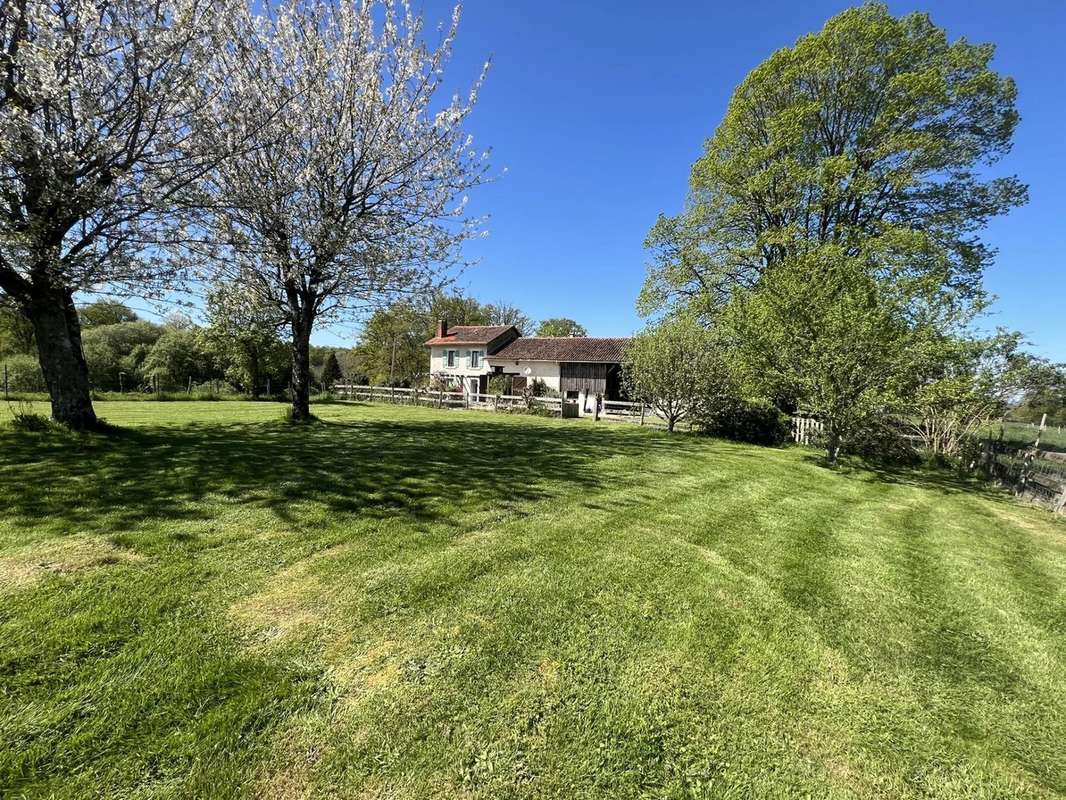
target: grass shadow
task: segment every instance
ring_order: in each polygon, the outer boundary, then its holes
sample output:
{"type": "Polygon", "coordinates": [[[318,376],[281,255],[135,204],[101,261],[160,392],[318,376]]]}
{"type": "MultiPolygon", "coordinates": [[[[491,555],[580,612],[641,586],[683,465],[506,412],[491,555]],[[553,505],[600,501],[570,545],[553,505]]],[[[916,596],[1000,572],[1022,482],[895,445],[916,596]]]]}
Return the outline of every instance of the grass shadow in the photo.
{"type": "Polygon", "coordinates": [[[823,456],[810,453],[803,456],[804,463],[857,480],[914,487],[945,494],[964,494],[981,496],[991,499],[1004,499],[1009,495],[1000,487],[975,475],[966,475],[949,468],[882,462],[854,457],[843,459],[834,467],[827,465],[823,456]]]}
{"type": "Polygon", "coordinates": [[[133,525],[147,517],[196,518],[206,512],[197,502],[210,495],[270,509],[290,524],[299,525],[298,504],[320,503],[328,512],[376,517],[401,515],[421,521],[439,520],[465,501],[478,504],[531,502],[550,496],[554,482],[596,491],[610,480],[598,465],[615,456],[639,457],[694,446],[683,439],[650,432],[643,436],[607,426],[555,425],[549,433],[542,425],[503,424],[495,420],[452,419],[442,414],[440,419],[360,418],[295,425],[282,421],[230,423],[208,422],[177,426],[112,429],[103,434],[71,438],[1,431],[0,442],[4,457],[0,472],[9,513],[28,523],[46,520],[91,529],[106,517],[109,525],[133,525]]]}

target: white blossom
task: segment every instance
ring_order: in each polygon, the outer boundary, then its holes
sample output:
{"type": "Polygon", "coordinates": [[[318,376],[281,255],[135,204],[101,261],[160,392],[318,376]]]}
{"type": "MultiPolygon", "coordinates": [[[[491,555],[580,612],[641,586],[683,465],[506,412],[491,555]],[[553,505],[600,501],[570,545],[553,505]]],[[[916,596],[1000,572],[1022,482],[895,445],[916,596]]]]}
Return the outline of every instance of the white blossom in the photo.
{"type": "Polygon", "coordinates": [[[222,275],[255,286],[263,302],[272,304],[291,322],[294,344],[294,387],[306,381],[306,364],[299,363],[313,324],[398,295],[430,288],[458,259],[460,244],[479,230],[481,221],[465,216],[465,203],[457,200],[485,178],[486,154],[473,152],[464,126],[485,73],[481,73],[465,101],[455,94],[441,109],[433,106],[459,23],[458,6],[435,48],[423,42],[423,20],[404,2],[286,0],[269,16],[245,12],[233,41],[216,66],[225,86],[213,105],[219,125],[240,143],[239,152],[212,171],[206,188],[217,201],[210,229],[222,275]]]}
{"type": "Polygon", "coordinates": [[[119,283],[138,290],[165,287],[174,275],[167,254],[189,232],[174,220],[191,201],[191,193],[201,175],[216,162],[221,152],[205,108],[211,92],[209,64],[233,15],[225,0],[105,0],[6,0],[0,7],[0,274],[0,290],[18,301],[34,290],[75,291],[119,283]]]}

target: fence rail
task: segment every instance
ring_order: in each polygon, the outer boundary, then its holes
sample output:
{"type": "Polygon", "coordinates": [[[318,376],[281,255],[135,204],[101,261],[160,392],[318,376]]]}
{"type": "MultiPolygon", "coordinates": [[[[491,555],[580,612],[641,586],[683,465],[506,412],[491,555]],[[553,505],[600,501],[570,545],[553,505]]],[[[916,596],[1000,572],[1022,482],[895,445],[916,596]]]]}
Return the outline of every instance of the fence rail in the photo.
{"type": "Polygon", "coordinates": [[[985,444],[979,465],[987,475],[1033,501],[1058,513],[1066,513],[1066,464],[1057,458],[1057,454],[1044,451],[1035,446],[1026,448],[1002,447],[1003,443],[988,439],[985,444]]]}
{"type": "Polygon", "coordinates": [[[809,445],[814,444],[821,435],[823,431],[823,423],[815,417],[799,415],[791,417],[791,432],[793,441],[803,445],[809,445]]]}
{"type": "Polygon", "coordinates": [[[339,384],[335,384],[332,390],[341,398],[351,400],[378,401],[417,405],[428,407],[463,406],[468,404],[467,396],[461,392],[450,392],[437,390],[397,387],[339,384]]]}
{"type": "MultiPolygon", "coordinates": [[[[564,405],[572,402],[559,397],[516,395],[501,394],[497,395],[415,388],[342,384],[334,384],[333,390],[340,398],[350,400],[418,405],[425,407],[465,407],[482,410],[509,411],[516,408],[527,409],[540,407],[562,415],[564,405]]],[[[641,425],[666,425],[664,421],[650,404],[635,402],[610,400],[602,402],[599,417],[606,420],[630,422],[641,425]]]]}

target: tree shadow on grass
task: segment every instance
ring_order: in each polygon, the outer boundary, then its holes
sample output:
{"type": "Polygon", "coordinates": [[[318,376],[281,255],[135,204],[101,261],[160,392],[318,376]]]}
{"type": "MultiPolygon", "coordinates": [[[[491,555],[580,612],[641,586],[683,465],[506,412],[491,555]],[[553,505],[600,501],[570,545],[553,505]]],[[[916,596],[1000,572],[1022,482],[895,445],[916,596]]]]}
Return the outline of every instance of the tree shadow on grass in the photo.
{"type": "Polygon", "coordinates": [[[1007,493],[999,487],[976,476],[965,475],[945,467],[941,468],[925,465],[915,465],[876,461],[852,457],[843,460],[835,467],[828,466],[821,454],[809,453],[803,456],[804,462],[841,475],[864,481],[915,487],[944,494],[957,494],[962,493],[990,498],[1001,499],[1008,497],[1007,493]]]}
{"type": "Polygon", "coordinates": [[[401,516],[426,523],[448,517],[458,502],[516,504],[542,500],[558,490],[556,483],[592,491],[609,483],[601,463],[614,456],[640,457],[697,446],[678,437],[580,425],[551,427],[449,419],[434,420],[372,420],[328,421],[296,426],[277,421],[246,423],[194,423],[183,426],[133,428],[76,440],[6,431],[0,433],[2,497],[10,514],[27,523],[49,520],[89,530],[106,518],[109,525],[134,525],[148,517],[195,520],[211,513],[196,503],[210,495],[270,510],[291,524],[299,525],[297,504],[316,503],[333,513],[381,518],[401,516]]]}

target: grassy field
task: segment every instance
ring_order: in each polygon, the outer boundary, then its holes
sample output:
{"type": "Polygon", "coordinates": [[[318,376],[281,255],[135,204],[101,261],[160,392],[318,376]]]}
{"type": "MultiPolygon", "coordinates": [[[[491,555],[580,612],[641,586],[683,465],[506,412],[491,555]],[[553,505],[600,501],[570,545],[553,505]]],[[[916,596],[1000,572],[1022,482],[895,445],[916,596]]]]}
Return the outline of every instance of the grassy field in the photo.
{"type": "Polygon", "coordinates": [[[1066,792],[1066,523],[991,491],[942,475],[848,467],[829,472],[810,451],[765,449],[623,425],[378,406],[319,405],[320,424],[294,429],[274,403],[98,403],[98,412],[121,429],[106,437],[0,432],[0,797],[712,798],[747,797],[1053,798],[1066,792]]]}
{"type": "MultiPolygon", "coordinates": [[[[1033,424],[1014,422],[1008,422],[1001,425],[993,425],[991,431],[992,437],[997,439],[1002,426],[1004,440],[1019,448],[1030,447],[1034,442],[1039,429],[1033,424]]],[[[1060,426],[1052,425],[1047,425],[1040,435],[1041,443],[1041,449],[1062,452],[1066,452],[1066,429],[1060,426]]]]}

